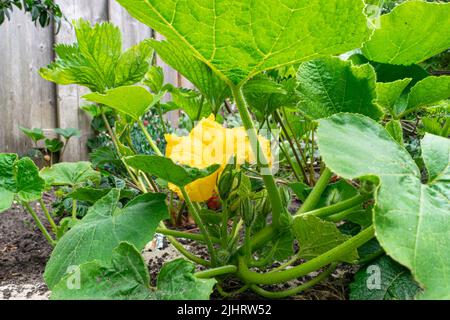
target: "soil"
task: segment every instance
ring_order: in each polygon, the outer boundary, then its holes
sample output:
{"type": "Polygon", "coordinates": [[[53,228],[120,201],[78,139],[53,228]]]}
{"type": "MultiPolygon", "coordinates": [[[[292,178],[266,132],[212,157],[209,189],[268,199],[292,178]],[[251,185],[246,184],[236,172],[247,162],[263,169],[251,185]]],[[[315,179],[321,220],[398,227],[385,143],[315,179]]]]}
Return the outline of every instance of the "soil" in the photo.
{"type": "MultiPolygon", "coordinates": [[[[34,219],[16,203],[11,209],[1,214],[0,225],[0,300],[22,299],[48,299],[49,291],[43,280],[45,265],[50,256],[52,249],[35,225],[34,219]]],[[[348,266],[341,266],[330,278],[306,292],[290,299],[305,300],[342,300],[348,297],[347,289],[356,268],[348,266]]],[[[153,241],[144,249],[143,254],[145,260],[148,264],[148,268],[151,276],[152,285],[155,285],[158,273],[164,263],[180,257],[179,253],[164,239],[160,241],[153,241]]],[[[186,240],[179,241],[190,251],[203,258],[207,258],[207,251],[205,246],[186,240]]],[[[234,296],[233,299],[245,300],[262,298],[248,291],[238,296],[234,296]]],[[[278,290],[286,289],[290,286],[299,284],[309,278],[303,278],[281,286],[267,288],[278,290]]],[[[236,281],[230,280],[225,285],[227,291],[231,291],[239,285],[236,281]]],[[[32,205],[42,220],[46,222],[39,204],[32,205]]],[[[45,195],[44,199],[47,204],[52,203],[52,195],[45,195]]],[[[216,291],[211,299],[224,299],[216,291]]]]}
{"type": "MultiPolygon", "coordinates": [[[[52,249],[37,227],[30,214],[23,209],[20,205],[15,204],[11,209],[1,214],[0,221],[0,299],[33,299],[46,298],[48,290],[43,280],[43,274],[46,262],[50,255],[52,249]]],[[[36,204],[33,207],[42,221],[45,221],[40,205],[36,204]]],[[[44,201],[48,203],[52,200],[50,195],[45,195],[44,201]]]]}

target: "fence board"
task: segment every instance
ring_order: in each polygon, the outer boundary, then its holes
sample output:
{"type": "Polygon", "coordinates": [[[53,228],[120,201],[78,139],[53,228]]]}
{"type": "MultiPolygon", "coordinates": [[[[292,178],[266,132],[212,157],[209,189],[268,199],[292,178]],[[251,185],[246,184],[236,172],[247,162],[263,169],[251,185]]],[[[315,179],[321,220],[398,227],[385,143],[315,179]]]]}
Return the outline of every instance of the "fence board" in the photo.
{"type": "MultiPolygon", "coordinates": [[[[20,133],[19,126],[30,127],[38,127],[52,131],[55,127],[67,128],[71,127],[79,129],[82,133],[81,139],[71,139],[64,156],[64,161],[76,161],[88,159],[88,152],[86,143],[90,135],[90,119],[80,108],[85,102],[80,98],[87,90],[75,85],[65,86],[58,86],[42,79],[38,73],[39,68],[48,65],[54,58],[53,47],[54,43],[71,43],[75,41],[75,35],[71,23],[73,19],[84,18],[94,23],[108,20],[119,26],[123,34],[123,45],[125,49],[145,39],[153,36],[152,30],[134,19],[114,0],[56,0],[68,21],[63,21],[60,30],[57,34],[50,28],[43,29],[34,25],[29,16],[15,9],[11,22],[5,22],[0,28],[0,113],[2,117],[0,124],[0,152],[16,152],[23,153],[31,147],[30,141],[20,133]]],[[[166,81],[175,85],[190,86],[175,70],[173,70],[157,57],[156,63],[164,68],[166,81]]],[[[172,112],[167,117],[173,124],[177,124],[178,112],[172,112]]],[[[162,39],[160,35],[156,35],[156,39],[162,39]]]]}
{"type": "Polygon", "coordinates": [[[38,73],[39,68],[50,63],[53,58],[52,44],[53,38],[51,29],[43,29],[34,25],[29,16],[18,10],[14,10],[11,21],[5,21],[0,28],[0,152],[15,152],[24,153],[32,147],[32,143],[20,132],[19,127],[33,127],[47,129],[55,128],[56,122],[56,111],[54,107],[55,95],[54,85],[42,79],[38,73]]]}

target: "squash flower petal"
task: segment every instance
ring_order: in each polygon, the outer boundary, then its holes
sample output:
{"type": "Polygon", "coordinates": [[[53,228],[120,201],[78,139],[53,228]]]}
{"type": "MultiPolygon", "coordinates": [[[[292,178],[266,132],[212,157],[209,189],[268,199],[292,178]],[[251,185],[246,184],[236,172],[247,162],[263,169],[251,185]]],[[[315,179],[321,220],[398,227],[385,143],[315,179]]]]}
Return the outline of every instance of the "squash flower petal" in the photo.
{"type": "MultiPolygon", "coordinates": [[[[244,128],[239,128],[227,129],[215,121],[214,114],[209,117],[201,120],[193,130],[186,136],[181,137],[170,134],[164,135],[167,143],[166,157],[171,158],[174,162],[196,168],[203,169],[215,164],[220,164],[221,166],[218,170],[209,176],[202,178],[187,185],[185,189],[192,201],[199,202],[204,202],[211,198],[217,190],[216,189],[217,180],[225,167],[233,157],[236,157],[238,164],[251,163],[256,163],[251,147],[249,139],[244,128]]],[[[260,136],[258,138],[263,150],[264,154],[271,165],[271,148],[270,141],[260,136]]],[[[181,191],[175,186],[169,183],[169,188],[182,198],[181,191]]]]}

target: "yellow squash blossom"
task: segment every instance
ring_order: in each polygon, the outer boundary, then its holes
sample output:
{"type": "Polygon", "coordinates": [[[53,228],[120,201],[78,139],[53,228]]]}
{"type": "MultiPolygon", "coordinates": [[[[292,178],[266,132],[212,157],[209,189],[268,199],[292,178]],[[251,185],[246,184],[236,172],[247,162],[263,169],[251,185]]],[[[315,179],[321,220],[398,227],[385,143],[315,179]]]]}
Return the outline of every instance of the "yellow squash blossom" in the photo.
{"type": "MultiPolygon", "coordinates": [[[[247,134],[245,129],[241,127],[232,129],[225,128],[215,121],[214,114],[208,118],[201,120],[195,128],[186,136],[181,137],[169,134],[164,136],[167,142],[166,157],[170,158],[177,163],[200,169],[204,169],[214,164],[221,164],[222,166],[215,172],[211,175],[193,182],[186,186],[186,190],[192,201],[198,202],[202,202],[207,200],[213,196],[216,189],[216,183],[222,171],[232,158],[236,157],[238,164],[249,163],[256,163],[247,134]]],[[[258,137],[265,156],[271,162],[271,156],[270,141],[262,137],[258,137]]],[[[181,192],[176,186],[169,184],[169,188],[176,193],[182,198],[181,192]]]]}

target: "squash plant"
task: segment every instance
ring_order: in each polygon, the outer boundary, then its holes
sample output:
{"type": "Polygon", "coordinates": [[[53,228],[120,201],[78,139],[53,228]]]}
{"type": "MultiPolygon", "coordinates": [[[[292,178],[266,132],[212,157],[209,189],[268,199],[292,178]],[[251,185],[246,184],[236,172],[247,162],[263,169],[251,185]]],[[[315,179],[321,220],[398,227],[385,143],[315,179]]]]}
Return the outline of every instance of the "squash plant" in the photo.
{"type": "MultiPolygon", "coordinates": [[[[450,27],[450,4],[415,1],[402,3],[380,18],[381,29],[371,29],[361,0],[266,1],[210,0],[117,0],[131,15],[166,37],[164,41],[148,40],[121,54],[120,33],[110,24],[91,26],[80,20],[76,25],[78,44],[59,46],[57,62],[40,72],[46,79],[62,84],[86,85],[92,92],[85,96],[103,115],[110,111],[115,119],[113,126],[103,117],[117,154],[129,175],[128,183],[142,193],[129,202],[121,200],[120,190],[110,189],[89,210],[58,242],[47,265],[44,277],[55,299],[207,299],[215,287],[225,298],[249,290],[267,298],[283,298],[298,294],[330,276],[341,262],[363,266],[351,287],[351,299],[449,299],[450,236],[449,173],[450,144],[447,137],[426,134],[420,142],[422,156],[413,158],[404,146],[402,120],[417,119],[417,113],[429,109],[450,97],[450,76],[429,76],[420,64],[450,47],[450,39],[440,28],[450,27]],[[194,120],[201,120],[187,137],[166,134],[167,148],[160,151],[141,120],[149,109],[183,109],[194,120]],[[140,253],[156,232],[166,235],[171,243],[186,258],[167,263],[159,273],[157,288],[151,288],[149,275],[140,253]],[[200,231],[196,234],[168,229],[164,221],[169,218],[165,194],[166,186],[184,200],[200,231]],[[190,81],[196,89],[183,90],[166,85],[160,69],[149,66],[153,50],[190,81]],[[261,133],[263,128],[282,131],[280,148],[291,176],[281,183],[275,171],[277,151],[261,133]],[[154,154],[138,155],[129,143],[126,132],[131,125],[141,128],[154,154]],[[215,121],[216,116],[228,117],[224,108],[230,101],[234,102],[244,127],[225,128],[215,121]],[[208,257],[200,257],[187,250],[176,238],[184,238],[204,244],[208,250],[208,257]],[[313,273],[317,274],[311,280],[283,291],[270,290],[266,286],[291,282],[313,273]],[[381,274],[377,288],[368,288],[366,265],[379,267],[381,274]],[[236,292],[226,292],[228,278],[238,279],[242,286],[236,292]],[[220,208],[207,209],[204,203],[212,195],[220,198],[220,208]],[[164,105],[159,101],[166,92],[173,93],[173,101],[164,105]],[[291,205],[293,192],[302,203],[294,212],[291,205]],[[213,150],[226,150],[222,157],[213,157],[213,150]],[[81,285],[74,289],[73,279],[81,280],[81,285]],[[204,271],[195,272],[195,265],[204,266],[204,271]]],[[[24,202],[38,199],[41,189],[33,190],[31,198],[9,174],[0,184],[0,192],[24,202]]],[[[40,176],[53,176],[44,169],[40,176]]]]}

